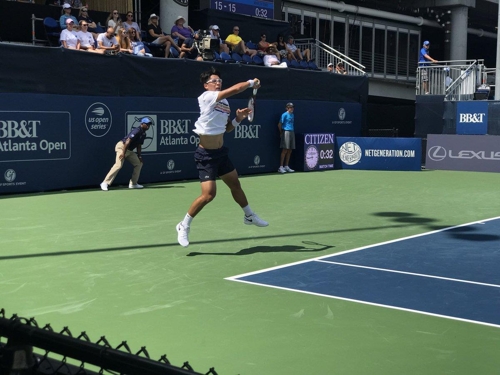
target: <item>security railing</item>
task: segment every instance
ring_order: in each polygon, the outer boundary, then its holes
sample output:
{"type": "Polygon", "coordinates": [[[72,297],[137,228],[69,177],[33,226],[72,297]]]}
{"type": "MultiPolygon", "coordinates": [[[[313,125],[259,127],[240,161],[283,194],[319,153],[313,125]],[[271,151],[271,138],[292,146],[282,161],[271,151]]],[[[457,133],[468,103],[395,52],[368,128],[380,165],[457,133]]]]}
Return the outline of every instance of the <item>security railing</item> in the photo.
{"type": "Polygon", "coordinates": [[[420,64],[417,69],[416,90],[416,95],[444,95],[446,100],[452,101],[461,100],[473,100],[477,88],[483,83],[485,67],[484,60],[463,60],[441,61],[439,63],[426,65],[420,64]]]}
{"type": "Polygon", "coordinates": [[[340,62],[344,64],[344,68],[349,75],[365,75],[365,66],[359,63],[355,60],[342,53],[328,45],[316,39],[295,39],[295,43],[301,50],[308,48],[311,52],[311,57],[315,59],[317,66],[325,70],[327,66],[330,62],[335,66],[340,62]]]}

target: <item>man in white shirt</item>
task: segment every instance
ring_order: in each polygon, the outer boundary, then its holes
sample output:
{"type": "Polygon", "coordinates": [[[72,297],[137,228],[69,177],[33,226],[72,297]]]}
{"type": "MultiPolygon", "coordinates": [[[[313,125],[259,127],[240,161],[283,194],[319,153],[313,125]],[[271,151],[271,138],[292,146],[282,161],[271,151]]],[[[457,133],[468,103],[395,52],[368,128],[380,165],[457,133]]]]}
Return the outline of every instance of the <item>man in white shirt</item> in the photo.
{"type": "Polygon", "coordinates": [[[294,43],[294,38],[291,36],[289,36],[288,39],[286,46],[292,53],[295,59],[302,61],[304,57],[308,60],[305,61],[310,61],[310,50],[308,49],[303,50],[305,51],[301,51],[294,43]]]}
{"type": "Polygon", "coordinates": [[[98,48],[105,51],[114,51],[118,52],[120,49],[118,42],[114,34],[114,30],[112,27],[108,27],[107,31],[104,33],[99,34],[98,38],[97,39],[98,44],[98,48]]]}
{"type": "Polygon", "coordinates": [[[201,184],[201,195],[193,201],[184,219],[177,225],[178,241],[181,246],[185,247],[189,246],[189,239],[190,225],[194,217],[210,202],[216,197],[216,181],[217,175],[230,188],[233,198],[244,211],[244,224],[262,227],[268,226],[267,222],[258,217],[250,208],[245,194],[241,187],[237,172],[228,155],[228,148],[223,146],[224,133],[232,131],[252,111],[248,108],[237,109],[235,119],[229,120],[231,112],[227,98],[242,92],[249,88],[259,89],[261,82],[257,79],[250,80],[236,84],[225,90],[221,90],[222,84],[220,73],[213,68],[201,74],[200,79],[206,91],[198,97],[200,115],[195,124],[194,132],[200,136],[200,143],[195,152],[195,158],[201,184]]]}

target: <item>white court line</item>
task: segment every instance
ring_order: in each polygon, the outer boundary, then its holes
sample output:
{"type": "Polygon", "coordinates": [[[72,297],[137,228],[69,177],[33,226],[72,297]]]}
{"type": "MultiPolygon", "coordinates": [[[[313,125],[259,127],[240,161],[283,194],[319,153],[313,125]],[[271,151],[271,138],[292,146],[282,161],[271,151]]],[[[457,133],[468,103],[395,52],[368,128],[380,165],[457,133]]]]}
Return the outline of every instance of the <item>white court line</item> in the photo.
{"type": "Polygon", "coordinates": [[[301,293],[311,295],[324,297],[358,303],[374,306],[381,307],[408,312],[411,312],[430,316],[444,318],[459,321],[500,328],[500,325],[486,322],[467,319],[460,318],[446,315],[437,314],[419,310],[416,310],[388,305],[370,302],[363,300],[352,299],[343,297],[335,296],[313,292],[308,291],[304,291],[296,289],[288,288],[265,284],[236,279],[232,281],[267,287],[277,289],[301,293]]]}
{"type": "Polygon", "coordinates": [[[451,278],[431,275],[402,271],[366,266],[359,265],[346,263],[336,262],[321,260],[317,260],[315,261],[330,264],[335,264],[344,266],[361,268],[374,270],[388,272],[403,274],[422,277],[438,279],[471,284],[475,284],[485,286],[500,288],[500,285],[479,282],[468,280],[451,278]]]}
{"type": "Polygon", "coordinates": [[[446,231],[461,227],[467,226],[475,224],[482,224],[489,221],[500,219],[500,215],[499,217],[497,217],[481,220],[476,221],[442,229],[410,236],[388,241],[357,248],[337,253],[322,256],[277,266],[242,274],[224,278],[227,280],[235,281],[239,281],[238,278],[254,275],[267,272],[278,269],[285,268],[305,263],[341,255],[348,253],[367,249],[388,244],[404,241],[410,239],[416,238],[446,231]]]}

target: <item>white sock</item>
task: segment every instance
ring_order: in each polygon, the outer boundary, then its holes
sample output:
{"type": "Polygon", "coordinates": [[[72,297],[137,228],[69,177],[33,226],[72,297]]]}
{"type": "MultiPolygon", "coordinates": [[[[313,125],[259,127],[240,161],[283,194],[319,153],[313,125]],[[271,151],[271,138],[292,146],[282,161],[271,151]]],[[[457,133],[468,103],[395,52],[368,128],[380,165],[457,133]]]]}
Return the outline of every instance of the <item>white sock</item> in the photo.
{"type": "Polygon", "coordinates": [[[243,207],[243,210],[246,216],[250,216],[254,213],[253,212],[248,204],[247,206],[243,207]]]}
{"type": "Polygon", "coordinates": [[[186,228],[190,227],[190,225],[193,219],[193,217],[192,217],[188,214],[187,213],[182,222],[182,225],[186,228]]]}

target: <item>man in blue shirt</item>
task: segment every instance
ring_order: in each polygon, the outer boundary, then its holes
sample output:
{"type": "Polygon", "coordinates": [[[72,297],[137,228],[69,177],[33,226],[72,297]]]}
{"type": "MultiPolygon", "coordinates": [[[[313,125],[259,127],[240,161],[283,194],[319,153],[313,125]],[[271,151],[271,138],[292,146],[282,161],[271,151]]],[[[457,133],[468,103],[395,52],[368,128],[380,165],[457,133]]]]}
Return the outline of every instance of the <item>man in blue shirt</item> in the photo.
{"type": "Polygon", "coordinates": [[[430,41],[424,41],[422,49],[420,51],[419,60],[419,64],[421,79],[422,81],[423,91],[425,94],[429,94],[429,88],[428,83],[429,79],[428,74],[428,68],[426,68],[429,64],[426,62],[430,61],[434,63],[439,62],[432,58],[428,53],[430,46],[430,41]]]}
{"type": "Polygon", "coordinates": [[[287,111],[283,113],[278,124],[278,126],[280,133],[280,146],[282,150],[280,158],[280,166],[278,170],[279,173],[294,172],[294,170],[289,167],[289,162],[292,151],[295,147],[294,120],[294,107],[293,103],[286,103],[286,109],[287,111]]]}
{"type": "Polygon", "coordinates": [[[143,162],[141,154],[142,146],[146,137],[146,132],[152,124],[151,118],[147,117],[142,118],[140,126],[132,129],[130,133],[116,144],[115,148],[116,154],[115,163],[100,186],[103,191],[108,191],[108,188],[112,183],[122,166],[126,158],[134,167],[132,176],[129,183],[129,188],[134,189],[141,189],[144,187],[138,184],[138,180],[143,162]],[[132,151],[137,147],[137,154],[132,151]]]}

